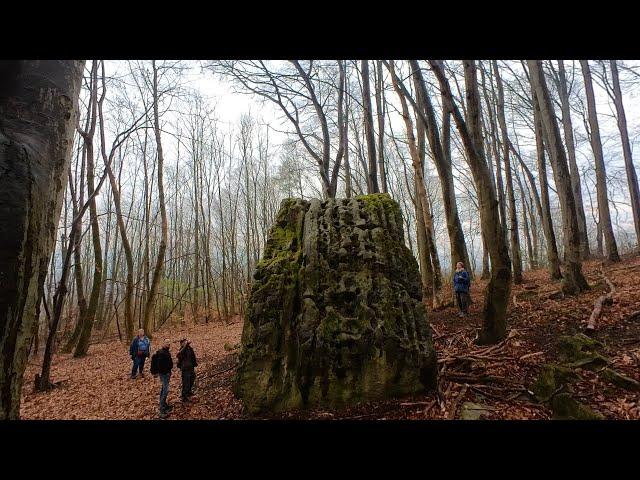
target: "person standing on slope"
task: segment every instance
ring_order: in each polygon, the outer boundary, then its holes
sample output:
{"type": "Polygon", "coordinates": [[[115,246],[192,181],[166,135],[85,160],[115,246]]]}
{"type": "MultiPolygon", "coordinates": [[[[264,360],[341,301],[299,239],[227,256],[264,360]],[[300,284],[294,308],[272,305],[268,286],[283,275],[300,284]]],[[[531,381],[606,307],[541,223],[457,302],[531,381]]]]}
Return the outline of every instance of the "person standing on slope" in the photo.
{"type": "Polygon", "coordinates": [[[184,338],[180,341],[181,348],[177,355],[178,362],[177,363],[177,367],[181,370],[182,382],[182,389],[181,398],[183,402],[188,402],[190,397],[193,395],[192,390],[195,379],[195,368],[197,364],[195,353],[188,339],[184,338]]]}
{"type": "Polygon", "coordinates": [[[166,418],[169,412],[173,407],[166,402],[169,391],[169,385],[173,363],[170,351],[170,340],[165,339],[163,343],[163,347],[155,353],[151,359],[151,372],[154,377],[159,377],[161,382],[161,386],[159,404],[159,414],[160,418],[166,418]]]}
{"type": "Polygon", "coordinates": [[[470,300],[469,294],[470,282],[470,278],[468,272],[464,269],[464,265],[461,261],[456,264],[456,269],[453,281],[455,294],[460,311],[458,315],[460,317],[465,317],[468,313],[468,308],[470,300]]]}
{"type": "Polygon", "coordinates": [[[150,339],[144,334],[144,329],[140,329],[137,336],[133,340],[130,346],[130,352],[129,352],[133,362],[133,366],[130,378],[135,379],[138,371],[141,377],[145,377],[143,371],[146,358],[150,356],[150,339]]]}

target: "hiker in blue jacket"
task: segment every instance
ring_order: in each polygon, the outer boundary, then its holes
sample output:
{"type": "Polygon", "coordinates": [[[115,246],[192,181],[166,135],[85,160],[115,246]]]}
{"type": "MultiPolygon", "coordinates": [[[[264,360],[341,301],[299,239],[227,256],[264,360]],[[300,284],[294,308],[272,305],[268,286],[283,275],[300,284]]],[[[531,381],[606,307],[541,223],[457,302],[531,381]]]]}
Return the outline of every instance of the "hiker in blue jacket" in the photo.
{"type": "Polygon", "coordinates": [[[146,358],[150,356],[150,342],[149,337],[145,336],[144,329],[140,329],[137,336],[133,340],[130,346],[130,355],[133,362],[133,366],[130,378],[135,379],[138,371],[141,377],[144,377],[143,369],[146,358]]]}
{"type": "Polygon", "coordinates": [[[469,296],[470,278],[468,272],[464,269],[464,265],[461,261],[456,264],[456,270],[453,281],[455,294],[457,299],[458,306],[460,310],[459,317],[463,317],[468,314],[469,296]]]}

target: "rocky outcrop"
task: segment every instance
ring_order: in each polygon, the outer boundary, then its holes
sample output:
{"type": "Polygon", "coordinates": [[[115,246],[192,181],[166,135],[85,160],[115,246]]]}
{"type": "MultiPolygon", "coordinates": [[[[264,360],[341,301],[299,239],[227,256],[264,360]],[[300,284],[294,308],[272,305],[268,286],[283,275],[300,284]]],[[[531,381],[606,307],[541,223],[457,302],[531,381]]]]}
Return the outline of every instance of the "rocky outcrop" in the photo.
{"type": "Polygon", "coordinates": [[[263,257],[256,269],[243,330],[240,360],[233,389],[252,413],[318,406],[336,407],[351,403],[413,393],[434,387],[436,382],[436,358],[421,296],[421,283],[416,260],[405,245],[401,213],[397,204],[386,193],[356,197],[349,200],[307,201],[292,199],[283,201],[275,224],[271,229],[263,257]]]}

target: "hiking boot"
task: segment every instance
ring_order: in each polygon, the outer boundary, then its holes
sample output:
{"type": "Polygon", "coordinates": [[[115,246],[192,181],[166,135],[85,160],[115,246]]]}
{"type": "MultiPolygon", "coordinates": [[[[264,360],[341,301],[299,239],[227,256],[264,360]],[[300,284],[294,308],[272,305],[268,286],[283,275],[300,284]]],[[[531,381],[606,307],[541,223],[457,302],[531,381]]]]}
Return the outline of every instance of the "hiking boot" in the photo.
{"type": "Polygon", "coordinates": [[[167,411],[171,411],[173,409],[173,405],[171,405],[167,404],[165,408],[166,408],[167,411]]]}
{"type": "Polygon", "coordinates": [[[188,397],[185,397],[181,398],[181,400],[183,403],[190,403],[191,401],[188,397]]]}
{"type": "Polygon", "coordinates": [[[141,378],[144,378],[145,376],[141,371],[139,375],[141,378]]]}
{"type": "Polygon", "coordinates": [[[162,419],[166,419],[168,417],[168,413],[166,411],[164,412],[160,412],[159,414],[159,418],[162,419]]]}

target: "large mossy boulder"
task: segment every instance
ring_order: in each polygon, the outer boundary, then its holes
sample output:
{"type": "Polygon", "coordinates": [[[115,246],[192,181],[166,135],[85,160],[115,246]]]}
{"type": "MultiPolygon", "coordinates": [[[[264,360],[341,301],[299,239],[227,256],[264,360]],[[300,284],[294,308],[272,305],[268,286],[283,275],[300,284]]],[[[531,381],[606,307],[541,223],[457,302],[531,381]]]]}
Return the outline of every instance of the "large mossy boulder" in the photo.
{"type": "Polygon", "coordinates": [[[251,413],[274,412],[310,406],[338,407],[353,403],[414,393],[436,387],[436,356],[422,300],[421,282],[417,262],[404,242],[403,222],[398,204],[384,193],[345,199],[332,199],[327,201],[290,199],[283,201],[275,223],[270,231],[264,254],[256,269],[243,330],[239,363],[233,388],[251,413]]]}

